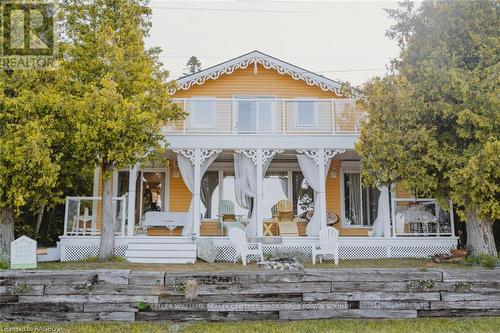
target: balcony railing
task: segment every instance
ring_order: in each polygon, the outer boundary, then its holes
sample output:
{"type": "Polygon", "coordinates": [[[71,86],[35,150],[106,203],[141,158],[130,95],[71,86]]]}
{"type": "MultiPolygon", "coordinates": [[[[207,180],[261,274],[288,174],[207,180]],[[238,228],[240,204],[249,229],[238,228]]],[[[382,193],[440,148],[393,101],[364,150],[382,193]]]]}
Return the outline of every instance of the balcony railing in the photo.
{"type": "Polygon", "coordinates": [[[358,107],[353,99],[316,99],[302,98],[298,99],[274,98],[183,98],[172,100],[189,114],[186,119],[168,125],[164,130],[168,133],[230,134],[279,134],[294,135],[336,134],[355,135],[359,133],[361,123],[365,117],[365,112],[358,107]]]}
{"type": "MultiPolygon", "coordinates": [[[[93,236],[100,235],[101,225],[100,214],[102,211],[102,197],[66,197],[65,215],[64,224],[64,235],[79,236],[93,236]]],[[[127,216],[127,195],[120,197],[112,197],[113,221],[116,235],[125,235],[127,216]]]]}

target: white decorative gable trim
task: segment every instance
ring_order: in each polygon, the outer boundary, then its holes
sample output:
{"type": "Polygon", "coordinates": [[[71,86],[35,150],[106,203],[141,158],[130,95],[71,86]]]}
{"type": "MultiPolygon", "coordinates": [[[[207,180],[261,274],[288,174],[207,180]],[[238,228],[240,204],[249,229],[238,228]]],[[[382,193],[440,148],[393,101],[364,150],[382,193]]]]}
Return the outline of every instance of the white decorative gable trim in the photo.
{"type": "Polygon", "coordinates": [[[183,77],[177,80],[177,87],[170,90],[170,94],[174,94],[178,90],[187,90],[196,85],[202,85],[208,80],[216,80],[222,75],[228,75],[239,69],[246,69],[248,66],[260,64],[267,69],[275,69],[279,74],[291,76],[295,80],[303,80],[307,85],[314,86],[318,86],[321,90],[334,92],[338,95],[340,95],[341,84],[338,82],[306,70],[257,51],[254,51],[249,53],[225,62],[206,69],[194,74],[183,77]]]}

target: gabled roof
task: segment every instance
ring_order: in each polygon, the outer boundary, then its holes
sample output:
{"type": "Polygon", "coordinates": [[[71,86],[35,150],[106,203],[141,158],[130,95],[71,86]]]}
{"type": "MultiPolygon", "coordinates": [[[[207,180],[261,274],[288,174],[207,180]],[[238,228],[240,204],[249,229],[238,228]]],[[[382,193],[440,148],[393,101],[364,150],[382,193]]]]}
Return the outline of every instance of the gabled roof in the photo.
{"type": "Polygon", "coordinates": [[[171,95],[178,90],[187,90],[195,85],[202,85],[208,80],[213,80],[217,79],[222,75],[227,75],[232,73],[238,69],[244,69],[251,65],[255,65],[259,64],[268,69],[274,69],[280,74],[286,74],[290,76],[295,80],[301,80],[311,86],[317,86],[324,91],[332,91],[340,95],[341,84],[338,82],[304,69],[273,57],[265,54],[259,51],[254,51],[200,71],[194,74],[188,75],[177,79],[177,87],[170,90],[171,95]]]}

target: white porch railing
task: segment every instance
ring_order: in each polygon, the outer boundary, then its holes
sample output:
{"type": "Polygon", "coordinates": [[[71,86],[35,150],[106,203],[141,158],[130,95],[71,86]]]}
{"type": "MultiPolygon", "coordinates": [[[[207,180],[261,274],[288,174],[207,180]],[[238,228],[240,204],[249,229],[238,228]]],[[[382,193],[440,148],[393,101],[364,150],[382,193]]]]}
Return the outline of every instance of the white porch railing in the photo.
{"type": "Polygon", "coordinates": [[[313,135],[336,134],[355,135],[359,133],[361,123],[365,117],[366,113],[358,107],[353,99],[265,98],[180,98],[172,100],[190,115],[187,118],[171,124],[165,128],[167,133],[220,134],[250,134],[271,135],[275,134],[298,135],[313,135]],[[310,118],[305,119],[303,115],[299,117],[299,108],[309,111],[310,118]],[[198,114],[196,110],[200,110],[204,114],[198,114]]]}
{"type": "Polygon", "coordinates": [[[429,198],[392,198],[392,210],[393,232],[394,236],[454,236],[454,228],[453,209],[448,212],[440,208],[435,199],[429,198]]]}
{"type": "MultiPolygon", "coordinates": [[[[100,218],[100,214],[102,210],[102,198],[89,196],[81,197],[68,196],[66,200],[64,222],[64,236],[93,236],[100,235],[101,223],[100,218]]],[[[127,194],[120,197],[112,197],[113,221],[115,228],[115,234],[124,236],[126,231],[127,213],[127,194]]]]}

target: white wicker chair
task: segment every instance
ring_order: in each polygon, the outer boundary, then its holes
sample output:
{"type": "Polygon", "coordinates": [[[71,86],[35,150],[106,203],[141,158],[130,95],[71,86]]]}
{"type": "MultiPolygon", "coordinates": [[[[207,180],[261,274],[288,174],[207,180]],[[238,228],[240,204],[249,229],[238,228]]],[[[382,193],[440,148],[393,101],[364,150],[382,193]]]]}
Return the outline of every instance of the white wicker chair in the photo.
{"type": "Polygon", "coordinates": [[[236,254],[234,262],[236,263],[237,258],[241,255],[242,262],[245,267],[247,263],[247,256],[252,255],[259,256],[261,261],[264,261],[262,249],[262,244],[258,243],[247,243],[246,236],[245,232],[238,228],[231,228],[228,232],[229,239],[236,251],[236,254]],[[253,246],[253,249],[249,248],[253,246]]]}
{"type": "Polygon", "coordinates": [[[326,227],[321,229],[319,233],[319,242],[320,240],[319,248],[315,245],[312,246],[312,260],[313,264],[316,264],[316,257],[320,254],[320,264],[322,261],[322,256],[326,254],[333,255],[335,265],[337,265],[339,260],[338,257],[339,256],[338,252],[338,240],[339,234],[338,230],[332,227],[326,227]]]}

